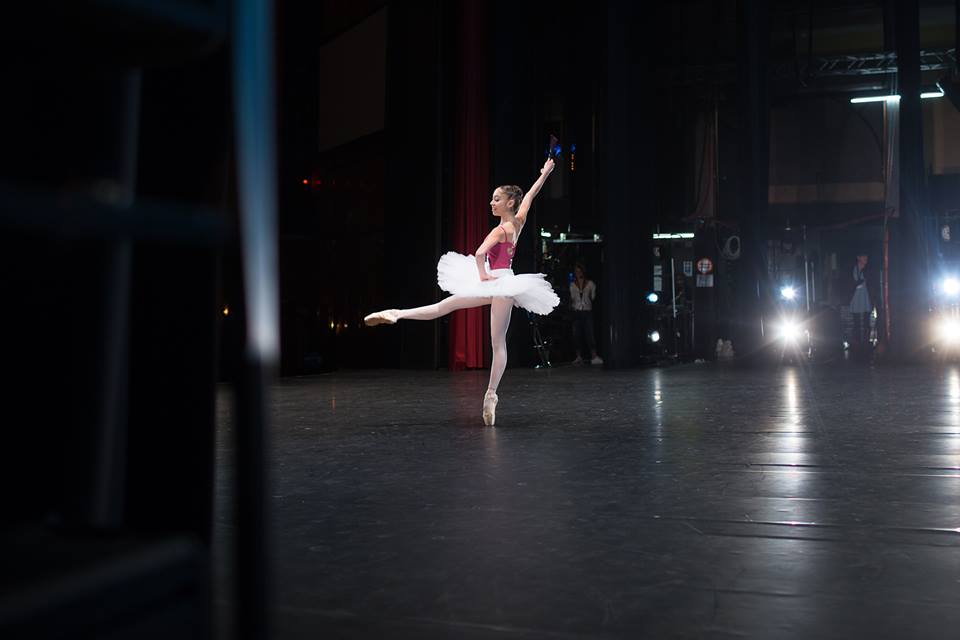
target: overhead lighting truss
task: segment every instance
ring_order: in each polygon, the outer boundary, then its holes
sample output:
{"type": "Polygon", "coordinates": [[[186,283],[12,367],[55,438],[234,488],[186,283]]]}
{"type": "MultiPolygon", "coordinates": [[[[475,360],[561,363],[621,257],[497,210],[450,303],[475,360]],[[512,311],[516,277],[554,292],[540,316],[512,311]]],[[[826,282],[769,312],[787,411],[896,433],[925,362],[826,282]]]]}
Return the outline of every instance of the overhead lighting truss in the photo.
{"type": "MultiPolygon", "coordinates": [[[[813,58],[808,64],[806,58],[801,58],[796,62],[785,62],[778,65],[776,71],[778,77],[789,77],[798,72],[803,77],[870,76],[874,75],[893,74],[897,72],[897,56],[895,52],[870,54],[846,55],[813,58]]],[[[955,49],[924,50],[920,52],[920,71],[944,70],[953,68],[955,63],[955,49]]]]}
{"type": "MultiPolygon", "coordinates": [[[[831,56],[818,56],[809,60],[803,56],[773,65],[773,76],[781,80],[800,78],[807,79],[834,77],[856,77],[895,74],[897,70],[897,56],[895,52],[854,54],[831,56]]],[[[728,61],[715,64],[701,65],[684,65],[663,72],[662,77],[668,84],[681,85],[705,85],[732,82],[736,77],[736,66],[728,61]]],[[[955,68],[955,48],[924,50],[920,52],[920,71],[946,70],[955,68]]]]}

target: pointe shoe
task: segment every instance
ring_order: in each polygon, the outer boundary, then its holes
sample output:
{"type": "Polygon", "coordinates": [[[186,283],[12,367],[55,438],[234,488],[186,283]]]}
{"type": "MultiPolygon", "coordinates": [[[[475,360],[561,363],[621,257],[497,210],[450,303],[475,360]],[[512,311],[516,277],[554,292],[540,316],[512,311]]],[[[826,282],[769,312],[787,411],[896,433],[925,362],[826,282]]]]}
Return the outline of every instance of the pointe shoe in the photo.
{"type": "Polygon", "coordinates": [[[398,317],[398,310],[385,310],[367,315],[364,319],[364,323],[368,326],[375,326],[381,324],[395,324],[399,318],[398,317]]]}
{"type": "Polygon", "coordinates": [[[495,426],[495,411],[498,400],[497,394],[491,390],[487,390],[483,402],[483,408],[482,415],[485,426],[495,426]]]}

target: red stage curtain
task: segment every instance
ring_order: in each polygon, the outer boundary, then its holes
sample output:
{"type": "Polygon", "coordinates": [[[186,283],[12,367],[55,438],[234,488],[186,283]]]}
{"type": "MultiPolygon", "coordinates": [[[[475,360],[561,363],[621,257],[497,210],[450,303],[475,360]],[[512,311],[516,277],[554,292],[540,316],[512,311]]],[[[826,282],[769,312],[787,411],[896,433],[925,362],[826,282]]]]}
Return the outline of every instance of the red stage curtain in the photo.
{"type": "MultiPolygon", "coordinates": [[[[468,0],[461,3],[457,18],[457,81],[454,119],[453,250],[465,254],[473,254],[490,229],[489,210],[490,186],[487,73],[488,43],[488,2],[481,0],[468,0]]],[[[488,367],[491,354],[489,332],[489,307],[455,311],[450,320],[449,366],[451,370],[488,367]]]]}

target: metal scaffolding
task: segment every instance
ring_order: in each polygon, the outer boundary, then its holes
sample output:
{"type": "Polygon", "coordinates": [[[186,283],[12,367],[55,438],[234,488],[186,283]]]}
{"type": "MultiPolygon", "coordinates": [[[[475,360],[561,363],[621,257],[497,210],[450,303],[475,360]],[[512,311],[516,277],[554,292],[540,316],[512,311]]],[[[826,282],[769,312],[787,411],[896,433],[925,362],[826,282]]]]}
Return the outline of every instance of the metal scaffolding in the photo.
{"type": "MultiPolygon", "coordinates": [[[[867,76],[887,74],[895,74],[897,70],[897,54],[893,52],[832,56],[781,62],[776,68],[775,75],[779,78],[787,78],[797,74],[807,78],[849,76],[867,76]]],[[[953,68],[956,58],[954,48],[920,51],[920,71],[943,70],[953,68]]]]}
{"type": "MultiPolygon", "coordinates": [[[[803,57],[781,61],[772,66],[772,77],[778,80],[853,77],[893,74],[897,73],[897,56],[895,52],[851,54],[833,56],[803,57]]],[[[733,63],[721,62],[707,65],[687,65],[671,69],[663,74],[662,78],[667,84],[684,85],[724,84],[735,80],[736,68],[733,63]]],[[[956,67],[955,48],[920,51],[920,71],[948,70],[956,67]]]]}

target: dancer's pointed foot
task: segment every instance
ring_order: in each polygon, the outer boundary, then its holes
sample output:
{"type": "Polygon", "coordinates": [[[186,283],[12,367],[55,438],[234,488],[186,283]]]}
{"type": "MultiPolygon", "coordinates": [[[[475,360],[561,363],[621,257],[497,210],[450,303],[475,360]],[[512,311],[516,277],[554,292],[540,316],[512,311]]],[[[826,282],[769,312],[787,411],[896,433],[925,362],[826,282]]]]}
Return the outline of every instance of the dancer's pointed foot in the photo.
{"type": "Polygon", "coordinates": [[[364,319],[364,323],[368,326],[374,326],[382,324],[395,324],[399,318],[398,317],[398,310],[385,310],[367,315],[364,319]]]}
{"type": "Polygon", "coordinates": [[[482,416],[485,426],[495,426],[495,411],[498,400],[497,394],[492,390],[488,389],[484,396],[482,416]]]}

